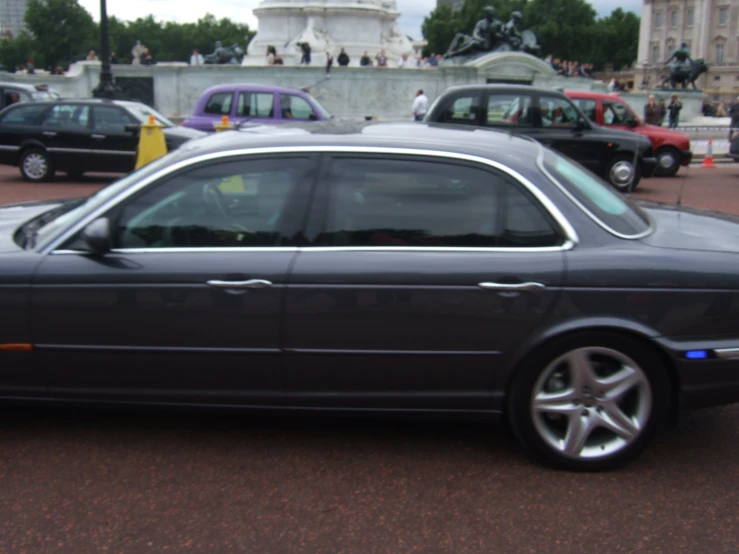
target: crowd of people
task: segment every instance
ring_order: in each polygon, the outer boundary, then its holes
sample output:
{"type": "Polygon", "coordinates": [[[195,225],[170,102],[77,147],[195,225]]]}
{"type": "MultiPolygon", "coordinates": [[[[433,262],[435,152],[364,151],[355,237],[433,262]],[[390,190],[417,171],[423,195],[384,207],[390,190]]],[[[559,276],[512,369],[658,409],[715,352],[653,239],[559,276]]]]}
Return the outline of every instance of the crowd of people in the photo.
{"type": "Polygon", "coordinates": [[[568,60],[562,60],[559,58],[555,58],[551,55],[548,55],[545,60],[556,72],[559,75],[569,77],[577,77],[592,78],[593,65],[589,63],[579,63],[578,61],[568,60]]]}
{"type": "Polygon", "coordinates": [[[672,129],[677,128],[679,120],[679,115],[682,108],[682,105],[678,98],[677,94],[673,93],[670,97],[670,101],[668,105],[662,97],[657,101],[655,95],[650,95],[644,109],[644,119],[645,123],[658,126],[662,126],[667,117],[668,123],[668,127],[672,129]]]}

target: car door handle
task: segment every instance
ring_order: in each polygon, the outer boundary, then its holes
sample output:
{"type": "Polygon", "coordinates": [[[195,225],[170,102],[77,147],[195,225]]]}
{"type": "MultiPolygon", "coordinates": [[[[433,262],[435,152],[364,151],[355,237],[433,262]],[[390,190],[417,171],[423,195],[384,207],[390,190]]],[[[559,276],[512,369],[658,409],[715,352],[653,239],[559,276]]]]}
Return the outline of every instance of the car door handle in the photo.
{"type": "Polygon", "coordinates": [[[97,139],[103,139],[107,137],[105,135],[97,134],[91,134],[92,138],[97,139]]]}
{"type": "Polygon", "coordinates": [[[226,289],[254,289],[267,288],[273,286],[270,281],[255,279],[240,281],[233,281],[211,280],[207,281],[206,284],[212,287],[226,289]]]}
{"type": "Polygon", "coordinates": [[[57,135],[57,133],[52,131],[44,131],[41,133],[45,136],[47,136],[52,137],[57,135]]]}
{"type": "Polygon", "coordinates": [[[478,284],[478,286],[483,289],[501,292],[538,292],[546,288],[544,284],[536,282],[527,282],[514,284],[506,283],[484,282],[478,284]]]}

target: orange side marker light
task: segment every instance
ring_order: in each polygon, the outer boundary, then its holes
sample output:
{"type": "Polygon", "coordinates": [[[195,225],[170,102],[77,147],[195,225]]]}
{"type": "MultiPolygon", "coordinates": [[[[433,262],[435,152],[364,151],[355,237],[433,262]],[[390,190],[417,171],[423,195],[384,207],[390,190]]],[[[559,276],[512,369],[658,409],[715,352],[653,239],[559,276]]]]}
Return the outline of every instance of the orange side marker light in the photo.
{"type": "Polygon", "coordinates": [[[7,344],[0,344],[0,351],[31,351],[33,347],[32,348],[32,344],[18,343],[11,343],[7,344]]]}

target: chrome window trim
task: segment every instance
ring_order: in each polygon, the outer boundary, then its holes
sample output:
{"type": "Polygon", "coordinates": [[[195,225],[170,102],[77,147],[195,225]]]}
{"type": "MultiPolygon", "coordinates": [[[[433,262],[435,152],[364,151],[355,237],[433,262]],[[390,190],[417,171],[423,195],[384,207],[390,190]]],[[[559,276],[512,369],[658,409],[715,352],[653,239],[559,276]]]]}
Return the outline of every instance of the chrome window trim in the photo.
{"type": "MultiPolygon", "coordinates": [[[[540,202],[555,221],[565,236],[564,244],[554,248],[561,250],[571,248],[580,241],[575,230],[556,205],[535,185],[521,174],[501,163],[478,156],[437,150],[370,146],[364,147],[328,146],[281,146],[279,147],[245,148],[201,154],[172,164],[156,172],[103,203],[86,216],[78,220],[48,239],[37,251],[42,254],[46,254],[81,230],[88,224],[119,203],[156,181],[183,169],[203,162],[248,156],[254,156],[274,154],[371,154],[415,156],[450,159],[477,163],[499,170],[516,180],[540,202]]],[[[510,252],[510,248],[500,250],[510,252]]],[[[470,249],[477,252],[482,249],[470,249]]]]}
{"type": "MultiPolygon", "coordinates": [[[[240,252],[245,253],[284,252],[303,253],[326,252],[406,252],[427,253],[431,252],[490,253],[536,253],[559,252],[573,248],[574,242],[568,240],[563,245],[551,247],[514,247],[510,248],[502,247],[393,247],[386,246],[378,247],[349,247],[345,246],[337,247],[207,247],[200,248],[192,247],[185,247],[112,249],[110,253],[121,254],[157,254],[180,253],[207,253],[240,252]]],[[[74,250],[52,250],[49,255],[89,255],[89,252],[74,250]]]]}
{"type": "Polygon", "coordinates": [[[723,359],[739,359],[739,347],[734,348],[727,348],[713,349],[717,357],[723,359]]]}
{"type": "Polygon", "coordinates": [[[594,214],[585,206],[555,177],[547,170],[544,163],[545,148],[539,143],[539,153],[537,156],[537,166],[571,201],[593,221],[609,233],[619,238],[630,240],[635,240],[646,237],[654,231],[654,220],[646,214],[648,224],[648,228],[641,233],[630,235],[623,234],[615,230],[610,227],[594,214]]]}

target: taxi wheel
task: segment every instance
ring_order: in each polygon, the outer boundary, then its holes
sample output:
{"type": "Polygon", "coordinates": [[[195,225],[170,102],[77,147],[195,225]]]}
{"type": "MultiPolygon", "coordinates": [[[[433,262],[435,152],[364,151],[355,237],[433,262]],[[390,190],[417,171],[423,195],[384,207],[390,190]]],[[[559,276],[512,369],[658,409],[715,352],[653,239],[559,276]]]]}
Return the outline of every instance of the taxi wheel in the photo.
{"type": "Polygon", "coordinates": [[[41,182],[51,180],[55,173],[52,162],[46,150],[39,148],[30,148],[23,151],[20,158],[19,166],[22,177],[26,180],[32,182],[41,182]]]}
{"type": "Polygon", "coordinates": [[[622,193],[633,191],[637,186],[641,179],[641,167],[638,161],[634,164],[634,157],[629,155],[618,155],[613,157],[606,166],[605,175],[606,180],[615,188],[622,193]]]}
{"type": "Polygon", "coordinates": [[[656,152],[656,156],[658,161],[657,175],[671,177],[676,175],[680,167],[680,155],[678,151],[671,147],[663,147],[656,152]]]}

